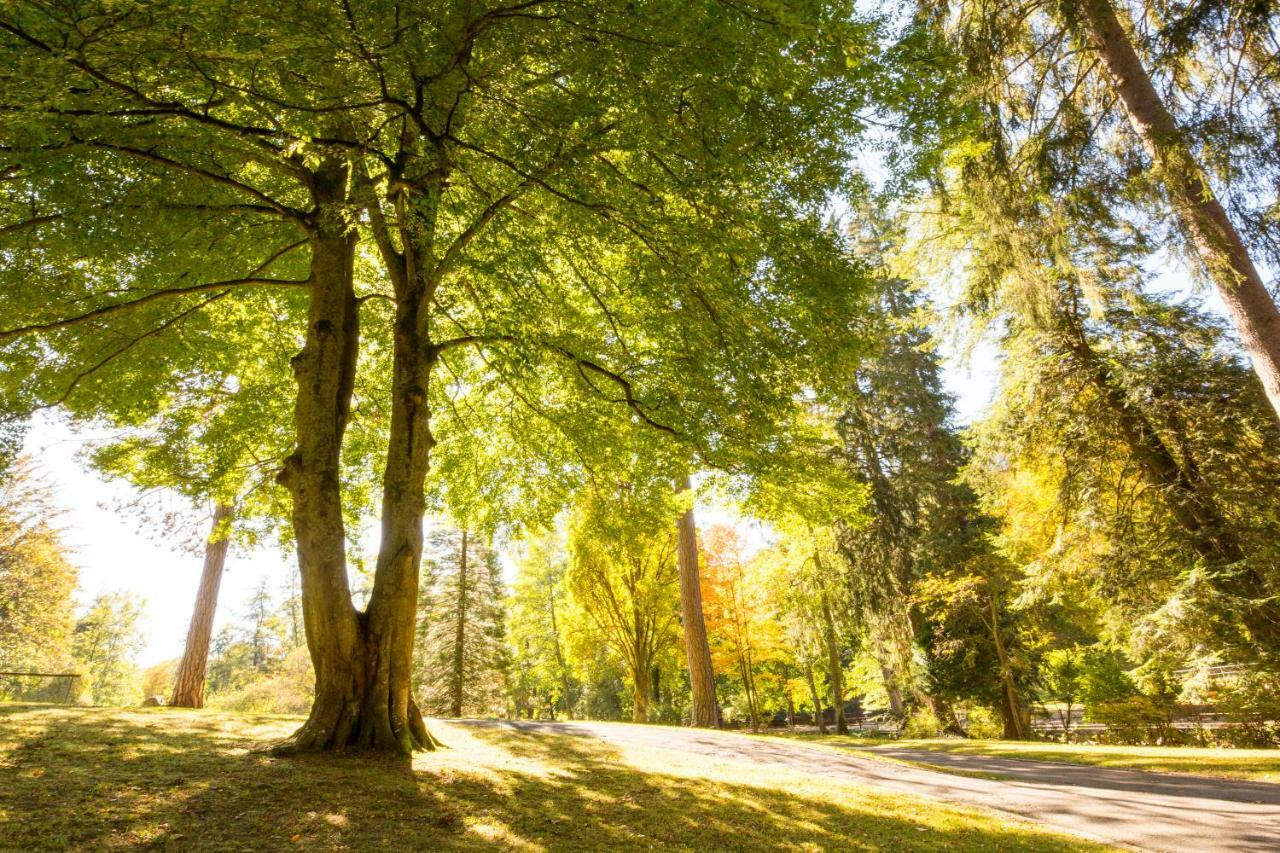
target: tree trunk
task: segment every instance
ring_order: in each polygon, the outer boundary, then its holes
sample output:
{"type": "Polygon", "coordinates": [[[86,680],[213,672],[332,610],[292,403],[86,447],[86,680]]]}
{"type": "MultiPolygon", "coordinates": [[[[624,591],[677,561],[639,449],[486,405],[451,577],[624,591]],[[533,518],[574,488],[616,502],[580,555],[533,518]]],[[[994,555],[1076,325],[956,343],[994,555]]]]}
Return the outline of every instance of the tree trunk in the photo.
{"type": "Polygon", "coordinates": [[[556,617],[554,585],[548,584],[548,605],[554,650],[560,677],[563,694],[562,699],[566,717],[572,720],[572,709],[569,670],[562,649],[559,637],[557,615],[556,617]]]}
{"type": "Polygon", "coordinates": [[[758,731],[759,727],[759,722],[757,716],[757,712],[752,694],[751,682],[749,669],[743,655],[739,653],[738,660],[741,680],[743,685],[743,692],[747,702],[747,706],[749,721],[751,727],[753,731],[758,731]]]}
{"type": "Polygon", "coordinates": [[[467,559],[468,533],[465,527],[461,530],[461,555],[458,576],[457,614],[451,688],[451,713],[454,718],[460,718],[462,714],[465,670],[464,663],[467,597],[468,590],[467,581],[468,563],[467,559]]]}
{"type": "Polygon", "coordinates": [[[824,589],[821,599],[821,607],[824,625],[824,636],[827,649],[829,678],[832,695],[835,725],[838,734],[849,734],[844,712],[844,698],[843,675],[838,642],[838,637],[832,612],[827,594],[824,589]]]}
{"type": "Polygon", "coordinates": [[[651,694],[650,675],[650,670],[647,663],[640,663],[634,669],[632,675],[634,688],[633,693],[633,722],[640,723],[648,723],[648,714],[649,698],[651,694]]]}
{"type": "Polygon", "coordinates": [[[417,493],[418,513],[414,516],[412,478],[425,473],[424,430],[414,430],[421,420],[412,402],[425,399],[424,387],[406,379],[406,370],[430,355],[425,348],[409,353],[398,321],[395,340],[392,412],[387,470],[384,478],[383,541],[368,609],[360,614],[353,605],[347,572],[341,497],[340,456],[354,382],[359,339],[358,304],[352,288],[356,235],[347,227],[348,166],[340,160],[327,160],[314,172],[312,191],[317,210],[311,234],[311,282],[305,345],[292,362],[298,386],[295,408],[296,450],[285,462],[278,478],[292,496],[307,643],[315,672],[316,694],[308,720],[279,750],[340,750],[354,746],[405,753],[435,746],[409,693],[421,536],[421,489],[417,493]]]}
{"type": "Polygon", "coordinates": [[[820,693],[817,688],[813,673],[813,669],[811,664],[806,663],[806,678],[810,691],[815,710],[815,722],[818,727],[821,734],[827,734],[827,728],[824,719],[820,693]]]}
{"type": "MultiPolygon", "coordinates": [[[[703,612],[699,573],[699,559],[696,529],[692,506],[679,517],[677,525],[677,548],[681,595],[680,601],[686,659],[690,678],[692,698],[692,725],[696,727],[717,727],[720,721],[715,689],[715,683],[703,612]]],[[[691,486],[688,474],[676,479],[677,493],[688,492],[691,486]]]]}
{"type": "Polygon", "coordinates": [[[1280,315],[1242,239],[1209,184],[1184,135],[1156,90],[1110,0],[1067,0],[1070,16],[1099,55],[1113,80],[1132,126],[1149,154],[1184,228],[1188,232],[1244,344],[1275,413],[1280,419],[1280,315]]]}
{"type": "Polygon", "coordinates": [[[1003,735],[1006,740],[1029,740],[1031,734],[1029,710],[1021,700],[1018,690],[1013,678],[1012,668],[1004,645],[1000,627],[996,598],[993,592],[988,600],[990,619],[988,623],[997,657],[1001,686],[1001,711],[1004,730],[1003,735]]]}
{"type": "Polygon", "coordinates": [[[230,505],[218,501],[215,507],[210,533],[206,545],[203,567],[194,608],[190,623],[183,655],[178,668],[170,704],[175,707],[202,708],[203,704],[206,669],[212,629],[220,585],[230,541],[228,527],[233,511],[230,505]]]}
{"type": "Polygon", "coordinates": [[[905,706],[901,690],[899,686],[896,674],[890,666],[882,663],[880,667],[885,688],[890,707],[890,711],[894,716],[901,717],[905,712],[905,706]]]}

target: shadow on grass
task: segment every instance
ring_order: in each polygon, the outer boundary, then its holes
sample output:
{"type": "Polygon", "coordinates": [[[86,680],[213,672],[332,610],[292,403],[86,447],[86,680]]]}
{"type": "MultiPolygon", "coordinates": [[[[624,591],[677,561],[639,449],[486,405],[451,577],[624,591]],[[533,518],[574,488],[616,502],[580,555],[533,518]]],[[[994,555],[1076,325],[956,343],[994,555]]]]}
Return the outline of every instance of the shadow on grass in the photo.
{"type": "Polygon", "coordinates": [[[979,817],[932,821],[931,806],[895,808],[892,814],[875,814],[868,806],[743,782],[643,771],[624,763],[616,749],[598,741],[490,728],[458,734],[458,748],[406,761],[371,760],[367,755],[277,758],[252,750],[288,734],[299,720],[171,710],[60,709],[0,705],[0,850],[155,848],[197,850],[347,849],[360,850],[418,850],[496,848],[575,850],[654,848],[696,849],[991,850],[1065,850],[1085,847],[995,825],[979,817]]]}

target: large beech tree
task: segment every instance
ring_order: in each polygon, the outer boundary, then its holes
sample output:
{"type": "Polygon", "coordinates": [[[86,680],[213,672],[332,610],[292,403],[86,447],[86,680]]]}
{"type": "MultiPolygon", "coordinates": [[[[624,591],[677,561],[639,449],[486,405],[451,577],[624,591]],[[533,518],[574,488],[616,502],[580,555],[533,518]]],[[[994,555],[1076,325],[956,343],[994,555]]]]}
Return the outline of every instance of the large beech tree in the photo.
{"type": "Polygon", "coordinates": [[[820,213],[844,174],[861,94],[866,33],[844,3],[591,3],[399,4],[372,0],[256,10],[230,1],[178,9],[61,2],[11,4],[0,16],[5,111],[2,125],[6,283],[16,298],[0,339],[11,372],[13,404],[62,403],[86,377],[120,371],[144,351],[167,357],[166,334],[228,300],[253,306],[292,289],[296,442],[278,477],[290,494],[316,700],[309,718],[287,746],[299,749],[370,747],[404,752],[433,745],[413,700],[410,681],[433,407],[452,377],[482,365],[534,408],[551,373],[575,396],[609,404],[711,458],[741,429],[744,413],[788,404],[800,376],[847,335],[852,278],[820,213]],[[369,443],[349,441],[352,429],[382,436],[380,548],[367,607],[352,603],[346,540],[352,463],[368,462],[369,443]],[[362,368],[390,363],[367,381],[362,368]]]}

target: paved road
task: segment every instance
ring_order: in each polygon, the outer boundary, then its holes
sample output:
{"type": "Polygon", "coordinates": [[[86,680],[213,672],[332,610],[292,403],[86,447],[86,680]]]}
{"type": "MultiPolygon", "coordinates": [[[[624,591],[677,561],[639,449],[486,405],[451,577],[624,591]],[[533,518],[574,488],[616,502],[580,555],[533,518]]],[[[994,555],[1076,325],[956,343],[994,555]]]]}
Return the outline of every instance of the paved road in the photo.
{"type": "Polygon", "coordinates": [[[729,760],[784,766],[808,772],[839,776],[858,784],[1010,813],[1057,830],[1100,841],[1144,850],[1189,853],[1228,851],[1280,851],[1280,785],[1031,761],[887,748],[874,750],[887,757],[921,761],[958,770],[1001,774],[1000,780],[968,777],[796,743],[754,738],[739,734],[659,726],[518,721],[464,721],[468,725],[499,727],[672,749],[729,760]]]}

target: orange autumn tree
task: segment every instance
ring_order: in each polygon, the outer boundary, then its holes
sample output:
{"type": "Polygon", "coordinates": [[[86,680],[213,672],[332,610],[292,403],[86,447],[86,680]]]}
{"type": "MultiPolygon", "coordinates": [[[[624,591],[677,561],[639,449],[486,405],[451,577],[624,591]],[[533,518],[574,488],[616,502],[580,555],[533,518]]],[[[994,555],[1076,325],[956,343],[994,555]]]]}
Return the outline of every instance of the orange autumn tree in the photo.
{"type": "Polygon", "coordinates": [[[714,526],[707,530],[703,543],[705,571],[702,580],[703,605],[715,671],[735,685],[753,729],[759,730],[763,722],[762,695],[778,694],[785,681],[780,672],[790,660],[788,645],[762,573],[765,567],[762,561],[753,559],[740,535],[730,526],[714,526]]]}

